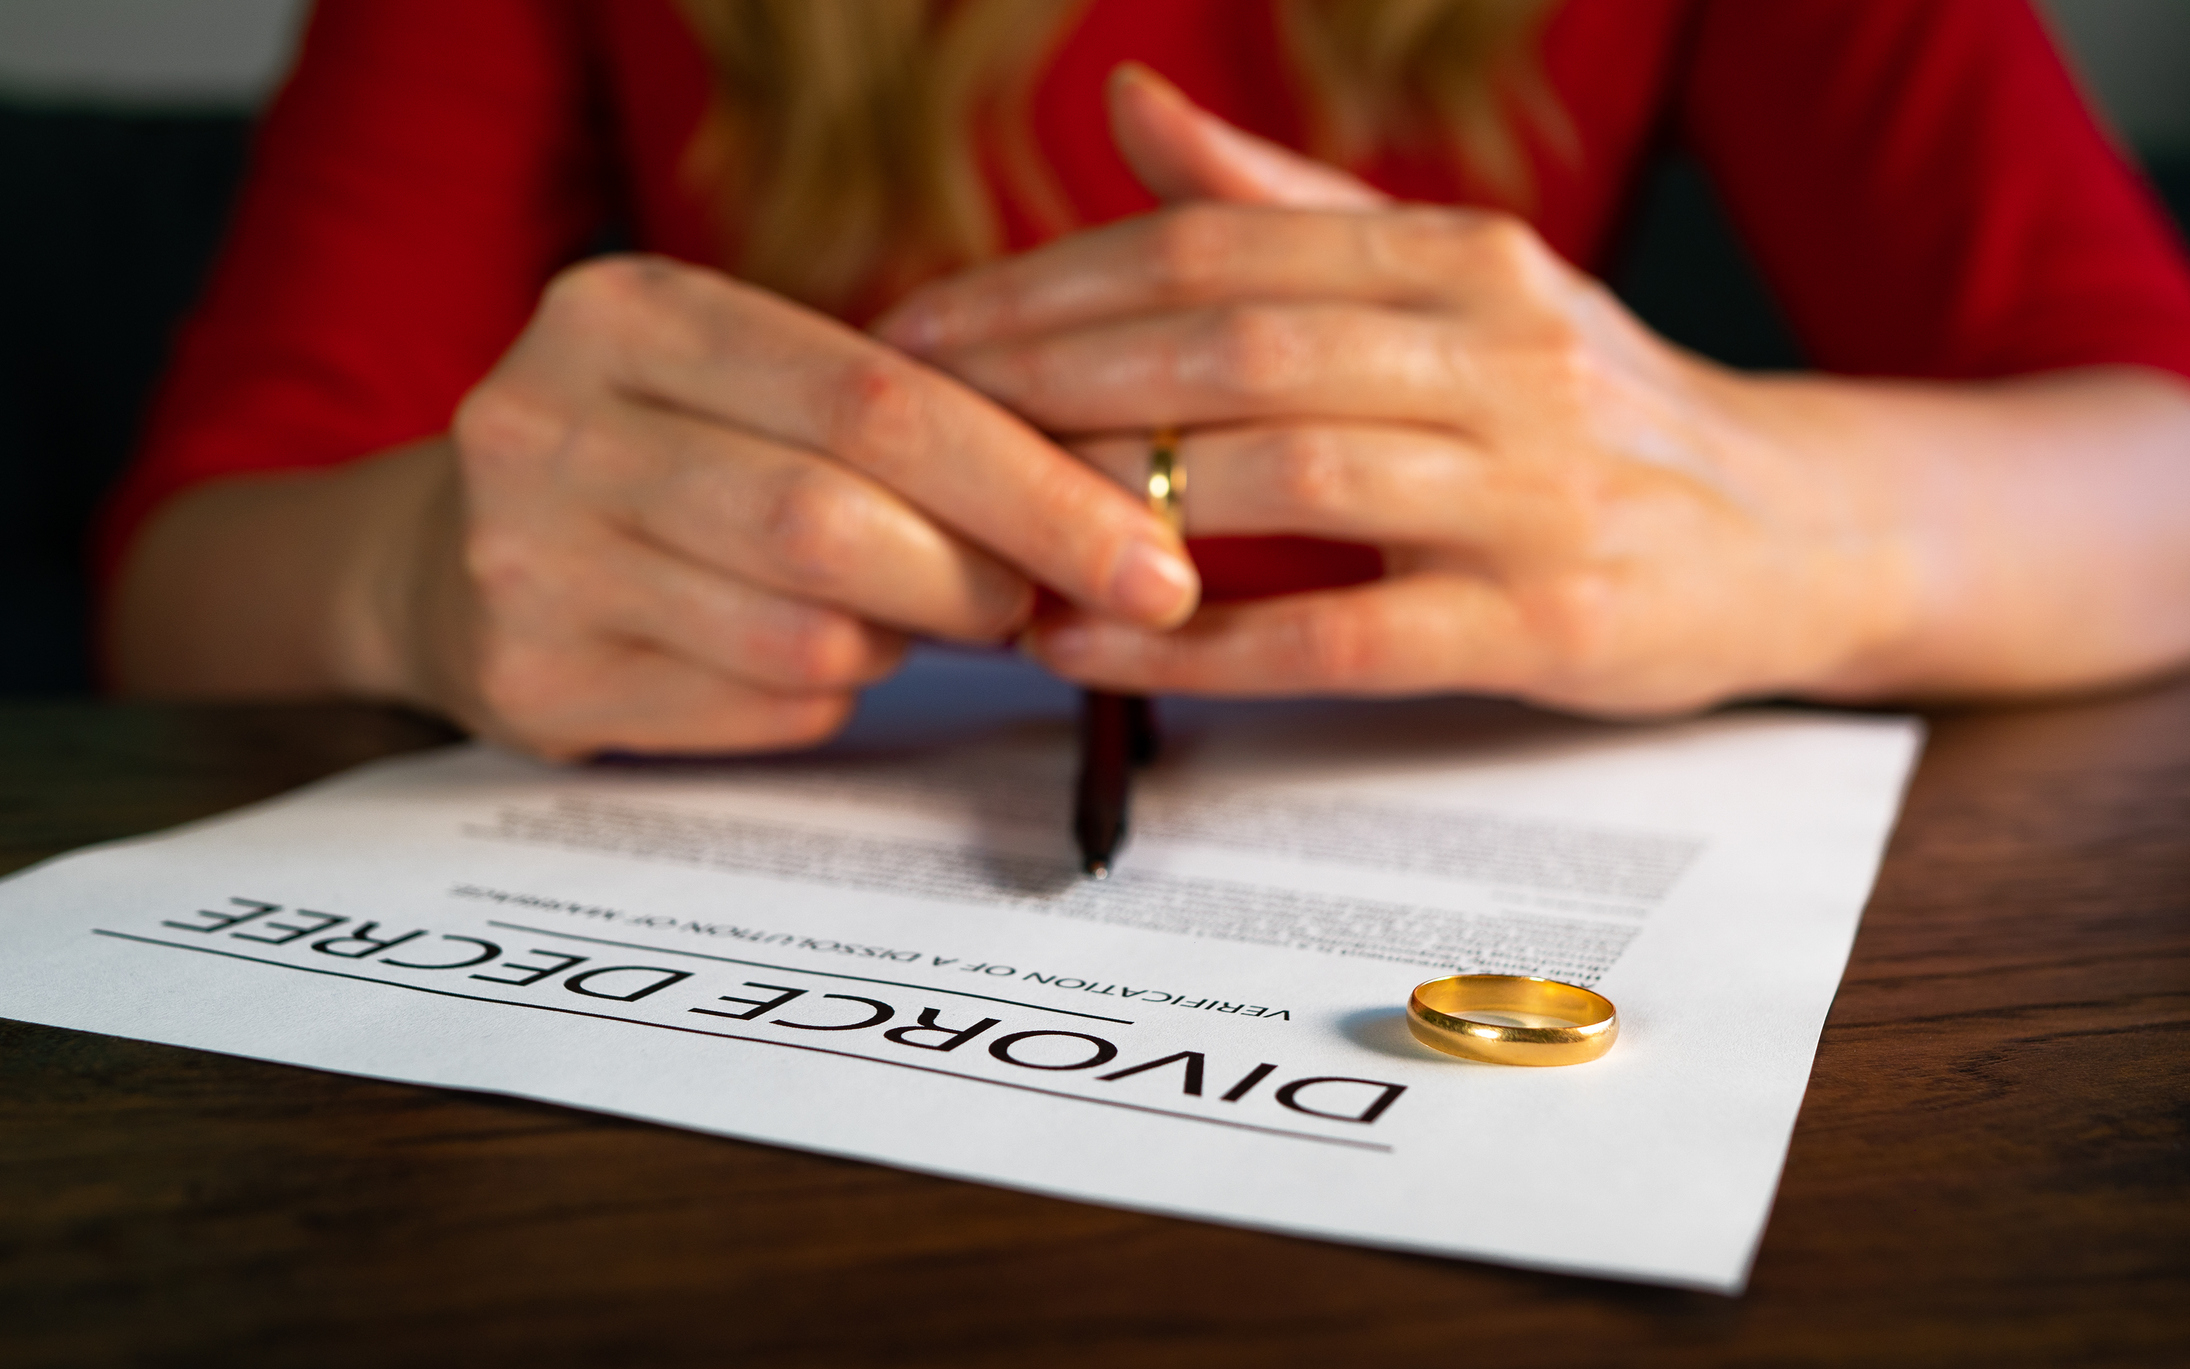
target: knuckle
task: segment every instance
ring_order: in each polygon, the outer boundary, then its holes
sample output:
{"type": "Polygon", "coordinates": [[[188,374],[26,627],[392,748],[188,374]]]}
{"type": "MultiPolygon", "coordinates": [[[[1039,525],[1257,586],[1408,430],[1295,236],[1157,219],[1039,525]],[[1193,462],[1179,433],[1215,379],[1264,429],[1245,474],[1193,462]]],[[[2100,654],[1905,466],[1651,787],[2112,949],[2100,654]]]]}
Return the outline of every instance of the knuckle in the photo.
{"type": "Polygon", "coordinates": [[[646,252],[612,252],[606,256],[591,256],[554,274],[543,292],[542,300],[581,311],[597,311],[619,319],[634,309],[650,309],[671,284],[690,275],[690,267],[646,252]]]}
{"type": "Polygon", "coordinates": [[[1546,412],[1565,414],[1583,412],[1594,406],[1608,379],[1599,356],[1577,323],[1560,313],[1546,311],[1532,320],[1516,347],[1517,377],[1523,382],[1532,402],[1546,412]]]}
{"type": "Polygon", "coordinates": [[[1237,214],[1207,203],[1191,203],[1162,212],[1151,235],[1146,265],[1159,296],[1174,300],[1191,300],[1207,297],[1223,268],[1239,248],[1237,214]]]}
{"type": "Polygon", "coordinates": [[[1223,310],[1215,319],[1211,350],[1212,380],[1225,389],[1243,397],[1260,398],[1282,394],[1298,386],[1307,358],[1306,339],[1285,312],[1265,307],[1247,306],[1223,310]]]}
{"type": "Polygon", "coordinates": [[[452,419],[451,430],[464,474],[471,479],[496,480],[535,464],[559,443],[562,421],[554,409],[526,386],[498,376],[481,383],[465,396],[452,419]]]}
{"type": "Polygon", "coordinates": [[[1613,655],[1618,628],[1614,586],[1607,575],[1593,569],[1559,575],[1542,586],[1533,598],[1534,635],[1546,649],[1556,673],[1569,679],[1586,681],[1601,675],[1613,655]]]}
{"type": "Polygon", "coordinates": [[[803,690],[842,689],[860,682],[869,662],[866,635],[860,625],[844,615],[824,610],[802,612],[780,629],[768,650],[775,667],[774,673],[784,685],[803,690]]]}
{"type": "Polygon", "coordinates": [[[762,540],[772,564],[798,588],[824,591],[838,586],[852,570],[862,539],[862,518],[847,480],[814,465],[803,465],[783,475],[767,498],[761,521],[762,540]]]}
{"type": "Polygon", "coordinates": [[[538,342],[545,353],[599,374],[613,368],[617,356],[629,354],[683,357],[703,355],[719,346],[726,319],[725,298],[736,294],[731,285],[664,257],[633,254],[595,258],[565,269],[549,282],[523,345],[538,342]]]}
{"type": "Polygon", "coordinates": [[[566,631],[595,616],[615,598],[605,587],[590,550],[574,549],[563,535],[531,526],[525,519],[494,519],[476,521],[464,534],[460,549],[462,575],[475,605],[480,631],[514,637],[566,631]]]}
{"type": "Polygon", "coordinates": [[[1535,311],[1534,327],[1541,344],[1570,368],[1580,368],[1594,364],[1597,355],[1590,330],[1567,298],[1552,298],[1548,292],[1535,311]]]}
{"type": "Polygon", "coordinates": [[[1026,345],[1005,349],[986,358],[978,388],[1007,405],[1038,426],[1048,426],[1063,407],[1069,408],[1085,376],[1075,348],[1052,339],[1037,339],[1026,345]]]}
{"type": "Polygon", "coordinates": [[[663,259],[626,254],[596,257],[565,268],[553,277],[543,292],[540,316],[543,321],[576,326],[588,330],[619,325],[649,305],[672,269],[663,259]]]}
{"type": "Polygon", "coordinates": [[[1486,211],[1440,204],[1410,203],[1396,206],[1386,214],[1372,217],[1371,222],[1382,225],[1384,242],[1405,244],[1417,255],[1425,255],[1464,240],[1486,211]]]}
{"type": "Polygon", "coordinates": [[[1354,605],[1352,611],[1306,611],[1295,619],[1291,636],[1293,674],[1301,680],[1318,685],[1341,688],[1371,678],[1379,652],[1377,616],[1364,605],[1354,605]]]}
{"type": "Polygon", "coordinates": [[[1527,282],[1539,275],[1547,250],[1535,229],[1514,214],[1483,210],[1475,220],[1473,228],[1474,250],[1485,269],[1501,277],[1518,282],[1527,282]]]}
{"type": "Polygon", "coordinates": [[[1287,511],[1308,514],[1327,514],[1342,510],[1349,502],[1351,475],[1347,455],[1338,437],[1325,429],[1290,429],[1275,437],[1270,472],[1271,489],[1287,511]]]}
{"type": "Polygon", "coordinates": [[[830,450],[856,465],[871,469],[888,469],[898,455],[913,447],[923,408],[919,376],[907,365],[877,350],[846,364],[835,390],[835,403],[826,423],[830,450]]]}
{"type": "Polygon", "coordinates": [[[465,573],[482,605],[489,613],[541,592],[548,578],[540,557],[538,543],[520,527],[496,523],[476,523],[465,533],[462,552],[465,573]]]}
{"type": "Polygon", "coordinates": [[[1359,250],[1365,263],[1394,278],[1424,280],[1434,296],[1441,293],[1456,270],[1467,266],[1466,253],[1480,210],[1433,204],[1404,204],[1375,215],[1361,216],[1354,226],[1359,250]]]}
{"type": "Polygon", "coordinates": [[[947,288],[936,289],[926,306],[938,336],[949,339],[1019,335],[1030,328],[1029,320],[1038,319],[1041,312],[1041,292],[1038,274],[1020,259],[1008,259],[982,274],[981,292],[985,298],[972,303],[947,288]]]}

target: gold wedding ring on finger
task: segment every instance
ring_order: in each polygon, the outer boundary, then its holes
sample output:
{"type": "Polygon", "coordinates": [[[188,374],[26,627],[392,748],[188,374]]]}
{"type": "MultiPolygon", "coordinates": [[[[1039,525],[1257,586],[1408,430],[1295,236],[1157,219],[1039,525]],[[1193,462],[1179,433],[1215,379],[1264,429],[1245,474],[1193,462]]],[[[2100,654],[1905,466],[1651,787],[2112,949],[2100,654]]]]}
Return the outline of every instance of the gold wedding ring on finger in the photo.
{"type": "Polygon", "coordinates": [[[1548,979],[1518,975],[1474,974],[1447,976],[1417,985],[1407,1005],[1408,1028],[1417,1041],[1447,1054],[1487,1063],[1528,1066],[1564,1066],[1598,1059],[1610,1049],[1618,1035],[1618,1017],[1609,999],[1588,989],[1548,979]]]}
{"type": "Polygon", "coordinates": [[[1183,500],[1186,482],[1186,471],[1178,453],[1180,432],[1173,426],[1162,426],[1151,432],[1148,466],[1145,488],[1149,508],[1176,533],[1184,535],[1183,500]]]}

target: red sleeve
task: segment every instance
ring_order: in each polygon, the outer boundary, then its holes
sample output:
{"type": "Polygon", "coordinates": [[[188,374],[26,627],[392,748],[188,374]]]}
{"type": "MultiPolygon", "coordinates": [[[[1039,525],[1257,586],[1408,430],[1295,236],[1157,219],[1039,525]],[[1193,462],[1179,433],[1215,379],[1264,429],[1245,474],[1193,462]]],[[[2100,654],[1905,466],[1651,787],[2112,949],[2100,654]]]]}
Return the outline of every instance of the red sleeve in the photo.
{"type": "Polygon", "coordinates": [[[2025,0],[1706,0],[1698,18],[1680,122],[1818,366],[1852,373],[1971,379],[2101,363],[2143,364],[2190,376],[2190,264],[2157,199],[2095,122],[2025,0]]]}
{"type": "Polygon", "coordinates": [[[101,565],[110,575],[137,527],[157,503],[193,483],[236,472],[328,465],[444,430],[461,395],[486,372],[524,324],[547,277],[581,248],[600,220],[600,170],[590,118],[582,35],[573,15],[552,0],[319,0],[292,75],[264,121],[230,235],[198,310],[180,333],[136,463],[108,508],[100,542],[101,565]]]}

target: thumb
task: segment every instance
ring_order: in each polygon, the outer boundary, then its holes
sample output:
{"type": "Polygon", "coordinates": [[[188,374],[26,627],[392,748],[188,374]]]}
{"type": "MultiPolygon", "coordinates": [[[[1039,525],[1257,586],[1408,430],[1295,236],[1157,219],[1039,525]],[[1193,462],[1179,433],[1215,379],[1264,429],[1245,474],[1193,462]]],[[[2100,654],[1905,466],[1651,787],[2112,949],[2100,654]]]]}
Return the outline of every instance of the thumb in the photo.
{"type": "Polygon", "coordinates": [[[1348,173],[1246,132],[1194,105],[1178,88],[1142,64],[1129,62],[1114,68],[1106,90],[1114,141],[1136,176],[1161,200],[1211,199],[1302,208],[1359,209],[1388,203],[1388,197],[1348,173]]]}

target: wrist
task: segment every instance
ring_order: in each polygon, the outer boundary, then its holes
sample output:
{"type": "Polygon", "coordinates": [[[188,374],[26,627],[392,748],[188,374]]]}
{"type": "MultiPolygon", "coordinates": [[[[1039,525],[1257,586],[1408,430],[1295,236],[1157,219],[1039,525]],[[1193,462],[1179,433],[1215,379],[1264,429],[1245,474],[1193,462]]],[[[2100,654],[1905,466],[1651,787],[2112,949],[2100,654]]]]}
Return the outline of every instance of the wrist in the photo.
{"type": "Polygon", "coordinates": [[[1698,362],[1697,386],[1725,426],[1736,485],[1760,513],[1787,602],[1778,606],[1781,628],[1770,635],[1780,649],[1765,660],[1756,692],[1791,694],[1835,702],[1861,702],[1906,692],[1922,674],[1932,605],[1938,600],[1939,568],[1928,561],[1918,529],[1907,464],[1893,460],[1893,443],[1867,419],[1867,411],[1846,382],[1817,376],[1745,374],[1698,362]]]}
{"type": "Polygon", "coordinates": [[[342,474],[357,485],[346,501],[355,513],[346,530],[345,570],[335,586],[324,649],[332,684],[343,694],[441,709],[433,668],[436,614],[461,528],[461,495],[453,450],[445,437],[413,445],[365,462],[342,474]]]}

